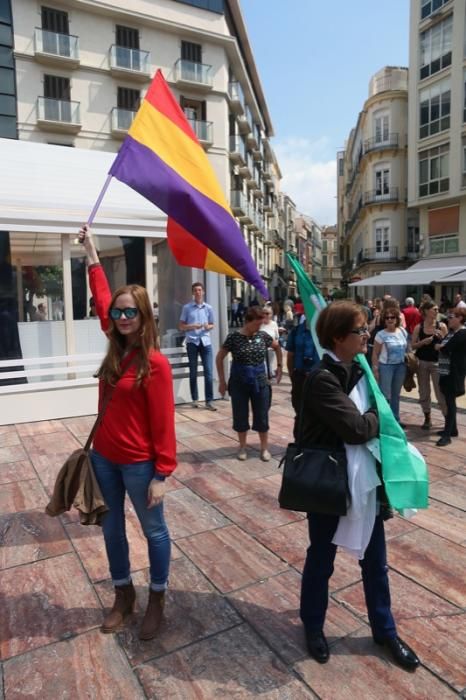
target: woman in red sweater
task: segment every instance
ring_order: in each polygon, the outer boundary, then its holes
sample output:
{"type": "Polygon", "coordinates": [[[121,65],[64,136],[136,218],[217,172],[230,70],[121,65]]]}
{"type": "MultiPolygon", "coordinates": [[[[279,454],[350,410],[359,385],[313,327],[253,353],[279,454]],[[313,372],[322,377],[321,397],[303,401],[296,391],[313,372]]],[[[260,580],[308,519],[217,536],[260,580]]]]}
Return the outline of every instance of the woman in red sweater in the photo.
{"type": "Polygon", "coordinates": [[[111,293],[89,229],[84,225],[78,234],[87,254],[90,286],[102,328],[109,341],[107,353],[97,374],[99,378],[99,409],[108,391],[113,392],[95,436],[91,456],[96,477],[110,511],[103,520],[103,531],[111,576],[115,591],[114,605],[102,624],[102,632],[114,632],[120,627],[125,617],[133,612],[135,600],[135,590],[131,580],[128,543],[126,535],[124,505],[126,491],[131,500],[148,543],[150,578],[149,602],[139,635],[140,639],[154,638],[161,621],[170,562],[170,539],[163,512],[163,499],[166,487],[165,480],[176,467],[176,448],[172,375],[168,360],[158,351],[157,334],[147,290],[139,285],[124,286],[111,293]]]}

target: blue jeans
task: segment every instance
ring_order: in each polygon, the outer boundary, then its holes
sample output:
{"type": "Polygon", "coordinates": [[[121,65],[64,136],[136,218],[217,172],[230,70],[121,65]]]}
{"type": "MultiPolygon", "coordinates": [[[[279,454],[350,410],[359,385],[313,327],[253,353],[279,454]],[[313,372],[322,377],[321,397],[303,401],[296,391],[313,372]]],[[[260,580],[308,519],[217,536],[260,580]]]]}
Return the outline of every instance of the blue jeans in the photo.
{"type": "Polygon", "coordinates": [[[131,464],[118,464],[111,462],[92,449],[91,457],[95,475],[109,510],[103,520],[103,532],[113,585],[125,585],[131,581],[128,543],[126,534],[124,504],[126,491],[128,493],[148,543],[151,588],[155,590],[164,590],[167,585],[169,569],[171,544],[168,529],[165,522],[162,503],[149,509],[147,505],[148,487],[154,475],[154,461],[139,462],[131,464]]]}
{"type": "Polygon", "coordinates": [[[201,343],[197,344],[188,342],[186,346],[189,362],[190,388],[191,396],[193,401],[197,401],[198,397],[197,378],[198,355],[200,355],[204,371],[205,401],[210,403],[213,399],[213,370],[212,345],[205,346],[201,343]]]}
{"type": "MultiPolygon", "coordinates": [[[[300,616],[306,630],[311,633],[323,631],[328,601],[328,583],[334,569],[334,562],[337,546],[331,543],[339,522],[338,516],[315,514],[308,514],[309,535],[311,543],[308,549],[302,579],[300,610],[300,616]]],[[[363,559],[359,561],[362,573],[364,591],[369,620],[373,637],[378,640],[396,637],[396,626],[391,611],[391,602],[389,586],[384,527],[382,516],[376,516],[373,531],[363,559]]]]}
{"type": "Polygon", "coordinates": [[[404,363],[394,364],[384,364],[379,361],[379,367],[380,389],[389,403],[396,420],[400,420],[399,408],[401,388],[402,388],[406,372],[406,367],[404,363]]]}

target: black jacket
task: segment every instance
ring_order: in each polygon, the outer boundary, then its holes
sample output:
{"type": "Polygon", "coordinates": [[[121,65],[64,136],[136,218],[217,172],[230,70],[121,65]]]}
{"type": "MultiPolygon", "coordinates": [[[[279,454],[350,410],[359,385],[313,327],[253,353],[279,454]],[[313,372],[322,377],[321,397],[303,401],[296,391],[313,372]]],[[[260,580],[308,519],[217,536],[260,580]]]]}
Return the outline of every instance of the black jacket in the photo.
{"type": "Polygon", "coordinates": [[[302,408],[302,435],[301,446],[343,447],[343,443],[354,444],[361,444],[378,435],[379,427],[376,409],[371,409],[362,415],[348,395],[363,375],[363,371],[358,363],[347,364],[336,362],[328,355],[324,355],[318,368],[310,374],[304,386],[302,408]]]}
{"type": "Polygon", "coordinates": [[[448,341],[440,350],[440,356],[439,361],[441,365],[442,357],[449,356],[449,375],[440,375],[440,387],[444,393],[448,393],[457,396],[461,396],[465,394],[466,356],[466,328],[460,328],[448,341]]]}

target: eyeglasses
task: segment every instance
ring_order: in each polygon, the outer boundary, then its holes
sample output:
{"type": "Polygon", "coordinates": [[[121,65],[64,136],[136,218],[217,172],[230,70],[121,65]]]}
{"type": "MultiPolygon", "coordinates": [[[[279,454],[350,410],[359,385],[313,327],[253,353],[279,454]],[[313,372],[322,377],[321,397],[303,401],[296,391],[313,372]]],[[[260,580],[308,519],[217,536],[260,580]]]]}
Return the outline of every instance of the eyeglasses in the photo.
{"type": "Polygon", "coordinates": [[[360,336],[367,334],[369,334],[369,328],[366,326],[361,326],[350,331],[351,334],[354,334],[360,336]]]}
{"type": "Polygon", "coordinates": [[[460,318],[462,317],[457,314],[451,313],[453,314],[447,314],[447,318],[451,319],[452,318],[460,318]]]}
{"type": "Polygon", "coordinates": [[[109,315],[112,320],[120,320],[123,314],[127,320],[131,320],[135,318],[138,314],[138,309],[135,307],[127,307],[123,309],[118,308],[114,307],[115,308],[110,309],[109,315]]]}
{"type": "Polygon", "coordinates": [[[398,318],[395,316],[385,316],[385,320],[395,320],[398,318]]]}

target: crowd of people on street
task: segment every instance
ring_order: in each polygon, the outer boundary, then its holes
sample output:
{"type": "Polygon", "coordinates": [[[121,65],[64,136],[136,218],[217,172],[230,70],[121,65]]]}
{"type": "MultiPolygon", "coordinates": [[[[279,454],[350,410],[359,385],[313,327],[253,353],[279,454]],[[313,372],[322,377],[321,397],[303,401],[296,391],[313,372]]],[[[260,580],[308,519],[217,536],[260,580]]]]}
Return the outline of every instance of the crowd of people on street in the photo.
{"type": "MultiPolygon", "coordinates": [[[[390,295],[378,300],[334,301],[319,313],[315,332],[324,356],[320,359],[299,298],[287,299],[283,304],[254,302],[247,307],[237,298],[231,306],[230,331],[222,341],[215,362],[220,396],[230,395],[234,430],[238,437],[238,461],[248,460],[247,432],[252,428],[260,437],[260,459],[269,462],[269,413],[272,402],[272,386],[281,382],[284,350],[291,383],[291,402],[295,413],[294,438],[299,448],[319,447],[346,449],[349,471],[361,457],[357,450],[379,434],[378,410],[371,406],[365,375],[356,359],[359,354],[367,354],[373,372],[396,420],[400,423],[400,396],[406,376],[406,356],[413,353],[419,386],[419,400],[423,414],[422,430],[432,429],[431,386],[445,420],[436,445],[445,446],[458,436],[456,399],[465,393],[466,355],[466,304],[458,293],[454,304],[439,305],[425,294],[418,308],[411,296],[402,305],[390,295]],[[232,359],[228,377],[225,363],[230,354],[232,359]]],[[[108,340],[108,351],[98,371],[100,422],[95,433],[91,458],[95,476],[109,510],[103,521],[103,535],[116,598],[102,625],[102,632],[116,632],[134,609],[136,594],[131,577],[124,504],[127,492],[148,542],[150,584],[148,606],[138,635],[143,641],[156,637],[162,618],[170,564],[170,537],[163,513],[167,479],[176,467],[175,413],[170,363],[159,350],[157,324],[146,289],[138,285],[127,285],[111,292],[88,226],[83,226],[78,236],[86,251],[93,306],[108,340]]],[[[364,536],[359,559],[370,626],[374,642],[384,647],[398,665],[413,671],[420,663],[416,653],[399,637],[391,608],[383,521],[392,516],[377,461],[366,449],[362,458],[372,490],[372,506],[368,509],[356,506],[364,501],[357,478],[351,486],[351,504],[364,536]]],[[[339,545],[349,547],[356,536],[347,519],[331,514],[308,512],[309,544],[302,579],[300,613],[309,654],[320,663],[326,663],[330,654],[324,628],[335,555],[339,545]]],[[[206,301],[202,282],[192,284],[192,298],[182,308],[178,326],[185,336],[192,409],[200,409],[197,377],[199,358],[203,366],[205,410],[216,411],[211,333],[216,323],[212,307],[206,301]]]]}

